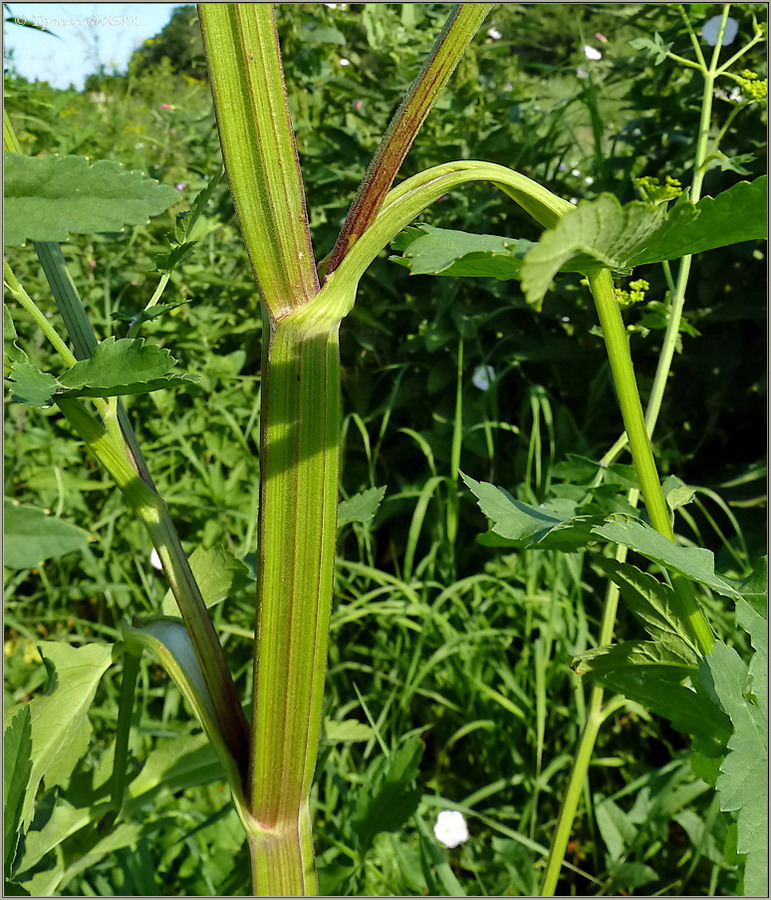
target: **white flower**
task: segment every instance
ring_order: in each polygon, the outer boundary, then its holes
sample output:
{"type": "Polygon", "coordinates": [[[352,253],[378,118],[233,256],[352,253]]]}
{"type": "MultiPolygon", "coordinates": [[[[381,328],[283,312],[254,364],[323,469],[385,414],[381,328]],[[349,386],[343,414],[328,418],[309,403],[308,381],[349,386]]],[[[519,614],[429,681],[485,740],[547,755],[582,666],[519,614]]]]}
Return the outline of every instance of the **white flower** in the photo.
{"type": "Polygon", "coordinates": [[[135,148],[138,149],[142,149],[146,146],[145,145],[143,142],[139,142],[135,144],[135,148]]]}
{"type": "Polygon", "coordinates": [[[586,44],[583,49],[585,57],[590,60],[600,60],[602,57],[602,52],[586,44]]]}
{"type": "Polygon", "coordinates": [[[475,368],[472,377],[472,384],[480,390],[487,391],[490,387],[495,378],[495,373],[494,368],[490,365],[480,365],[475,368]]]}
{"type": "Polygon", "coordinates": [[[349,66],[351,61],[346,58],[340,58],[339,60],[339,64],[344,67],[349,66]]]}
{"type": "Polygon", "coordinates": [[[585,79],[589,77],[589,73],[582,67],[577,67],[576,72],[577,76],[582,79],[585,79]]]}
{"type": "Polygon", "coordinates": [[[487,35],[494,40],[498,40],[502,38],[502,33],[497,29],[493,27],[487,31],[487,35]]]}
{"type": "MultiPolygon", "coordinates": [[[[715,16],[707,21],[702,28],[702,36],[705,42],[710,46],[716,46],[722,16],[715,16]]],[[[731,44],[736,38],[738,31],[738,21],[729,16],[726,20],[721,46],[726,46],[731,44]]]]}
{"type": "Polygon", "coordinates": [[[577,168],[572,168],[570,172],[571,176],[578,177],[580,174],[580,170],[577,168]]]}
{"type": "Polygon", "coordinates": [[[589,185],[593,184],[594,180],[592,176],[588,176],[584,178],[584,184],[589,185]]]}
{"type": "Polygon", "coordinates": [[[151,564],[154,568],[158,570],[162,570],[162,564],[159,556],[157,550],[153,548],[150,559],[151,564]]]}
{"type": "Polygon", "coordinates": [[[461,812],[449,810],[443,810],[438,814],[434,830],[434,834],[440,843],[449,848],[454,848],[468,840],[469,834],[466,821],[461,812]]]}

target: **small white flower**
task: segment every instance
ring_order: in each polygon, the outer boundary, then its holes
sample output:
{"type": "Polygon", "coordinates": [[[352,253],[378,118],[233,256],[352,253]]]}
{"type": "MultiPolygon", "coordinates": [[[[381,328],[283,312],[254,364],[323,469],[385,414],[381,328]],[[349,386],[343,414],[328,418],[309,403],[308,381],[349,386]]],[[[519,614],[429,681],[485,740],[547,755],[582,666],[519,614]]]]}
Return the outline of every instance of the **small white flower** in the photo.
{"type": "Polygon", "coordinates": [[[158,570],[162,570],[162,564],[159,556],[157,550],[153,548],[150,559],[151,564],[154,568],[158,570]]]}
{"type": "Polygon", "coordinates": [[[480,390],[485,392],[489,389],[495,378],[495,369],[490,365],[480,365],[475,368],[472,377],[472,384],[480,390]]]}
{"type": "Polygon", "coordinates": [[[443,810],[438,815],[434,829],[434,833],[438,841],[445,846],[452,849],[468,840],[469,834],[466,821],[461,812],[449,810],[443,810]]]}
{"type": "MultiPolygon", "coordinates": [[[[710,46],[716,46],[722,16],[715,16],[708,20],[702,28],[702,36],[705,42],[710,46]]],[[[738,31],[738,21],[729,16],[726,21],[721,46],[726,46],[731,44],[736,38],[738,31]]]]}
{"type": "Polygon", "coordinates": [[[494,40],[498,40],[502,38],[502,33],[497,29],[493,27],[487,31],[487,35],[494,40]]]}
{"type": "Polygon", "coordinates": [[[135,148],[138,149],[142,149],[146,146],[145,145],[143,142],[139,142],[135,144],[135,148]]]}
{"type": "Polygon", "coordinates": [[[596,61],[602,59],[602,52],[586,44],[583,49],[584,54],[587,59],[596,61]]]}
{"type": "Polygon", "coordinates": [[[576,72],[578,78],[585,79],[589,77],[589,73],[582,67],[577,67],[576,72]]]}
{"type": "Polygon", "coordinates": [[[339,60],[339,64],[344,67],[349,66],[351,61],[346,58],[340,58],[339,60]]]}
{"type": "Polygon", "coordinates": [[[576,168],[572,168],[574,169],[571,169],[570,174],[575,177],[579,176],[580,174],[580,170],[576,168]]]}
{"type": "Polygon", "coordinates": [[[584,183],[587,185],[592,185],[594,181],[593,177],[589,176],[588,176],[584,178],[584,183]]]}
{"type": "Polygon", "coordinates": [[[576,206],[578,202],[577,198],[573,197],[571,197],[570,196],[569,201],[573,206],[576,206]]]}

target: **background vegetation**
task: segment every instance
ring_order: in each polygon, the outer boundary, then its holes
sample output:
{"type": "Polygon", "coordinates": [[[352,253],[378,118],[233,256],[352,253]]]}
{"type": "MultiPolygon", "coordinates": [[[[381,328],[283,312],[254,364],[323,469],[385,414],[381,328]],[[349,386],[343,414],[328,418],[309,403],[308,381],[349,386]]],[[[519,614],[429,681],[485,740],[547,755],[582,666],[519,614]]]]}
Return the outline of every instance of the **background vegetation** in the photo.
{"type": "MultiPolygon", "coordinates": [[[[474,542],[486,525],[472,498],[449,481],[454,435],[462,435],[461,469],[529,501],[544,499],[555,481],[576,479],[581,457],[597,460],[619,435],[620,421],[588,291],[564,279],[535,315],[514,283],[413,277],[383,256],[363,280],[356,308],[343,328],[345,440],[343,495],[385,485],[387,494],[374,522],[343,526],[327,695],[328,725],[317,772],[316,815],[322,892],[408,896],[437,892],[420,861],[426,847],[416,821],[431,825],[438,809],[461,808],[469,819],[470,840],[449,855],[453,872],[468,895],[534,894],[584,713],[584,690],[569,665],[596,631],[602,578],[576,555],[495,552],[474,542]],[[390,788],[383,756],[411,733],[421,738],[418,820],[398,818],[411,797],[390,788]],[[352,825],[380,798],[395,827],[364,842],[352,825]]],[[[689,49],[674,10],[666,4],[504,5],[491,15],[420,134],[402,174],[459,157],[511,165],[569,199],[611,191],[625,202],[634,198],[634,176],[689,178],[702,87],[690,70],[652,65],[628,40],[658,32],[684,55],[689,49]],[[585,45],[599,49],[602,59],[587,59],[585,45]]],[[[246,565],[214,617],[246,698],[254,611],[253,580],[257,500],[261,320],[257,295],[223,184],[197,226],[195,254],[173,276],[166,298],[178,307],[142,326],[148,339],[168,347],[201,382],[188,390],[127,398],[155,479],[188,547],[222,545],[246,565]]],[[[132,233],[75,239],[63,249],[100,338],[145,306],[159,279],[156,256],[166,250],[165,234],[222,164],[194,8],[182,6],[166,30],[136,53],[125,76],[94,74],[80,95],[5,75],[6,104],[25,153],[111,158],[178,188],[180,204],[132,233]]],[[[249,882],[245,844],[212,755],[160,667],[145,666],[132,746],[136,767],[153,787],[152,803],[136,804],[134,827],[100,843],[77,815],[104,792],[117,716],[118,666],[103,678],[91,718],[96,736],[71,783],[46,794],[36,811],[36,830],[53,814],[71,836],[32,867],[38,887],[58,871],[57,892],[67,895],[243,894],[249,882]]],[[[687,306],[687,322],[657,433],[662,472],[702,487],[685,538],[716,551],[718,570],[744,577],[765,546],[765,258],[760,247],[744,244],[697,258],[687,306]]],[[[166,588],[151,564],[149,540],[54,409],[32,414],[11,403],[6,414],[6,496],[48,508],[94,536],[87,548],[32,570],[6,570],[6,704],[34,695],[47,679],[34,642],[116,638],[122,617],[158,610],[166,588]]],[[[687,741],[639,708],[613,718],[603,730],[559,894],[729,895],[736,892],[734,825],[690,766],[687,741]]],[[[279,4],[279,25],[318,258],[327,254],[376,143],[446,15],[444,4],[279,4]]],[[[456,192],[425,215],[432,225],[534,238],[526,219],[485,186],[456,192]]],[[[766,107],[754,104],[730,126],[704,187],[711,194],[765,171],[766,107]]],[[[636,271],[651,283],[647,301],[627,313],[643,394],[655,367],[667,283],[659,269],[636,271]]],[[[33,252],[9,254],[15,272],[38,302],[48,293],[33,252]]],[[[723,641],[736,645],[732,615],[715,596],[708,611],[723,641]]],[[[49,349],[16,309],[21,347],[44,361],[49,349]]],[[[745,34],[762,4],[738,4],[731,11],[745,34]]],[[[633,638],[637,625],[621,611],[617,635],[633,638]]],[[[717,13],[716,5],[689,6],[694,21],[717,13]]],[[[735,101],[718,98],[717,117],[725,122],[735,101]]],[[[746,62],[765,78],[761,52],[746,62]]]]}

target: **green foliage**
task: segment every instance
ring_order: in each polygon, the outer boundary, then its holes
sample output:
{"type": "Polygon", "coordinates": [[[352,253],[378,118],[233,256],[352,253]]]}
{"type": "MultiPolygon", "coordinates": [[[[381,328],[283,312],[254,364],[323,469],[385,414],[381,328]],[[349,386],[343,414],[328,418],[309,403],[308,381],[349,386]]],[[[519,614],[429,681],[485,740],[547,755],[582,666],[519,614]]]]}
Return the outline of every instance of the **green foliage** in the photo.
{"type": "Polygon", "coordinates": [[[743,599],[737,602],[737,622],[749,635],[755,651],[748,667],[733,648],[717,641],[713,651],[704,661],[703,677],[708,683],[708,689],[731,721],[733,732],[726,745],[727,754],[721,765],[716,784],[721,810],[738,812],[737,851],[746,855],[744,875],[744,892],[746,896],[761,895],[768,890],[767,852],[768,848],[768,626],[765,608],[762,613],[743,599]]]}
{"type": "MultiPolygon", "coordinates": [[[[26,828],[32,820],[37,787],[43,782],[47,789],[66,784],[79,760],[90,745],[91,727],[87,715],[101,678],[111,661],[110,645],[93,643],[78,649],[59,642],[43,642],[39,645],[48,669],[48,686],[45,694],[33,698],[29,704],[31,727],[31,771],[29,775],[29,786],[24,798],[21,815],[22,828],[26,828]]],[[[6,714],[11,719],[17,712],[19,707],[12,707],[6,714]]]]}
{"type": "Polygon", "coordinates": [[[167,350],[151,345],[146,345],[143,338],[135,339],[109,337],[97,345],[91,358],[78,362],[57,379],[28,363],[13,363],[9,378],[13,385],[14,400],[29,406],[44,408],[52,405],[56,398],[79,397],[108,397],[142,393],[162,389],[188,385],[197,381],[197,376],[171,372],[177,362],[167,350]]]}
{"type": "Polygon", "coordinates": [[[35,158],[7,152],[4,156],[5,198],[5,224],[4,237],[6,246],[21,246],[27,241],[67,241],[71,233],[120,232],[128,225],[146,224],[149,217],[163,212],[179,200],[179,195],[171,186],[159,184],[138,171],[126,171],[118,164],[109,160],[99,160],[90,166],[88,159],[76,156],[35,158]]]}
{"type": "Polygon", "coordinates": [[[424,226],[409,231],[394,247],[404,251],[404,256],[395,259],[416,274],[486,276],[504,280],[511,278],[521,279],[527,301],[539,307],[556,272],[588,272],[601,266],[626,274],[639,265],[666,261],[736,243],[765,237],[767,229],[766,198],[766,176],[751,182],[740,182],[715,198],[707,197],[695,205],[679,201],[669,211],[664,204],[645,204],[635,201],[622,207],[614,196],[605,193],[594,200],[579,203],[576,210],[565,215],[554,228],[546,230],[537,244],[488,235],[472,235],[424,226]]]}
{"type": "Polygon", "coordinates": [[[381,504],[386,491],[385,486],[376,488],[370,488],[340,502],[338,510],[338,527],[354,522],[364,524],[371,522],[381,504]]]}
{"type": "Polygon", "coordinates": [[[360,853],[367,854],[377,833],[399,830],[417,809],[422,792],[415,782],[424,748],[419,736],[413,735],[401,746],[386,756],[378,758],[367,774],[367,782],[358,793],[351,828],[357,840],[360,853]]]}
{"type": "Polygon", "coordinates": [[[4,499],[4,566],[13,569],[29,569],[42,565],[44,561],[84,548],[91,536],[85,531],[57,517],[49,515],[45,510],[25,504],[23,505],[4,499]]]}
{"type": "MultiPolygon", "coordinates": [[[[473,540],[486,524],[470,498],[460,495],[457,536],[451,543],[446,525],[453,496],[447,478],[426,495],[428,479],[450,473],[454,427],[461,428],[461,467],[481,483],[494,482],[534,509],[560,496],[578,503],[599,471],[596,461],[619,435],[612,392],[593,314],[576,279],[558,278],[543,313],[531,315],[516,282],[424,278],[380,259],[362,282],[358,305],[341,330],[346,436],[341,480],[347,497],[388,485],[375,517],[341,531],[328,693],[329,730],[319,763],[314,804],[323,885],[330,893],[372,895],[441,893],[533,896],[562,799],[591,681],[576,679],[568,664],[596,642],[602,556],[505,547],[493,551],[473,540]],[[364,867],[353,857],[352,806],[381,752],[364,709],[388,748],[421,727],[425,748],[415,783],[423,793],[416,817],[374,839],[364,867]],[[473,837],[461,850],[445,852],[431,834],[432,815],[448,805],[465,809],[473,837]],[[486,390],[471,377],[483,365],[495,370],[486,390]],[[403,577],[407,540],[415,547],[412,575],[403,577]]],[[[408,155],[404,176],[454,157],[486,159],[513,166],[577,202],[610,191],[625,205],[636,197],[632,177],[675,177],[687,184],[699,114],[698,79],[628,48],[630,39],[657,34],[679,54],[691,52],[675,9],[662,4],[564,6],[503,4],[486,23],[504,34],[500,41],[481,35],[408,155]],[[586,62],[586,42],[602,50],[603,60],[586,62]]],[[[261,323],[257,299],[224,185],[215,187],[192,235],[175,244],[167,237],[187,225],[167,212],[123,234],[72,235],[63,252],[100,338],[122,337],[158,287],[159,265],[177,255],[162,302],[145,315],[141,332],[202,378],[182,391],[127,395],[124,401],[187,549],[221,547],[251,564],[257,511],[261,323]]],[[[123,847],[89,857],[100,841],[119,699],[116,675],[107,672],[90,717],[95,736],[65,787],[35,795],[34,864],[16,868],[29,893],[243,895],[250,893],[244,834],[226,799],[222,766],[169,678],[146,654],[139,673],[143,700],[131,738],[123,847]]],[[[592,799],[577,824],[558,893],[739,894],[735,813],[722,813],[691,763],[702,748],[702,774],[721,765],[731,721],[694,685],[667,683],[610,718],[601,732],[591,773],[592,799]],[[666,722],[665,701],[681,732],[698,736],[694,748],[666,722]]],[[[706,253],[695,260],[687,310],[698,340],[684,332],[655,438],[664,477],[676,471],[688,485],[709,485],[724,504],[703,495],[676,511],[679,535],[714,552],[717,566],[737,588],[766,544],[765,465],[758,424],[765,415],[765,248],[746,244],[706,253]]],[[[160,610],[167,585],[150,564],[150,544],[52,408],[39,412],[11,402],[5,409],[8,495],[65,517],[99,539],[32,571],[6,571],[6,708],[38,695],[48,678],[34,643],[117,640],[123,617],[160,610]]],[[[447,11],[440,4],[327,6],[278,4],[279,25],[317,256],[327,253],[381,132],[447,11]],[[325,28],[343,36],[345,44],[303,40],[325,28]]],[[[197,45],[184,78],[183,55],[163,51],[169,62],[104,81],[105,101],[7,75],[5,101],[26,154],[106,158],[171,186],[185,209],[219,171],[219,152],[207,84],[197,45]]],[[[535,242],[539,236],[505,199],[476,186],[453,194],[425,215],[431,229],[513,235],[535,242]]],[[[715,124],[726,129],[720,151],[755,179],[763,174],[767,137],[766,110],[756,103],[728,121],[737,104],[717,98],[715,124]]],[[[670,297],[661,267],[646,267],[650,301],[628,309],[632,346],[644,393],[654,369],[670,297]]],[[[238,576],[212,612],[245,698],[254,615],[253,588],[238,576]]],[[[645,616],[666,630],[668,593],[626,571],[641,599],[638,614],[623,600],[617,640],[640,641],[645,616]]],[[[16,336],[6,327],[6,352],[26,353],[40,371],[61,372],[24,312],[13,308],[16,336]]],[[[592,516],[620,510],[635,474],[614,465],[591,496],[592,516]]],[[[717,636],[749,663],[750,647],[720,595],[703,594],[717,636]]],[[[8,259],[32,297],[50,314],[49,291],[31,251],[9,248],[8,259]]],[[[734,170],[713,166],[704,185],[716,199],[738,181],[734,170]]],[[[759,6],[735,4],[732,11],[745,35],[759,6]]],[[[746,62],[764,75],[761,47],[746,62]]],[[[695,25],[712,13],[706,5],[691,12],[695,25]]]]}

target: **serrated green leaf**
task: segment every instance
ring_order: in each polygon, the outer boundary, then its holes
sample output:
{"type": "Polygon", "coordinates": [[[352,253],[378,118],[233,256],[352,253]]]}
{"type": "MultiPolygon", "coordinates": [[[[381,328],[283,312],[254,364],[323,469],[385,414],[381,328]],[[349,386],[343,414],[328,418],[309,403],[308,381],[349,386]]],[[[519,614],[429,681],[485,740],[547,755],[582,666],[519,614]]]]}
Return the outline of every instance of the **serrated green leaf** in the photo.
{"type": "MultiPolygon", "coordinates": [[[[716,785],[721,809],[736,812],[738,829],[737,850],[745,855],[745,896],[765,896],[768,891],[768,705],[762,707],[751,699],[747,667],[735,651],[721,642],[716,642],[711,653],[704,658],[702,665],[708,669],[712,688],[721,705],[733,723],[733,734],[727,744],[728,753],[721,766],[716,785]]],[[[755,651],[761,667],[768,668],[767,653],[755,651]]]]}
{"type": "Polygon", "coordinates": [[[12,399],[25,405],[44,409],[52,404],[52,398],[59,385],[53,375],[41,372],[35,365],[22,361],[14,363],[11,367],[9,377],[11,384],[12,399]]]}
{"type": "Polygon", "coordinates": [[[28,240],[39,242],[64,242],[73,234],[90,234],[108,232],[120,232],[127,226],[146,224],[151,216],[159,214],[180,200],[178,192],[172,186],[160,184],[141,172],[125,170],[118,162],[103,160],[90,164],[86,158],[71,156],[30,157],[22,154],[5,153],[5,246],[20,246],[28,240]]]}
{"type": "Polygon", "coordinates": [[[31,710],[29,704],[24,704],[11,718],[10,723],[4,732],[4,872],[11,877],[15,871],[15,858],[21,834],[20,827],[23,807],[32,770],[31,710]]]}
{"type": "Polygon", "coordinates": [[[453,276],[492,277],[503,280],[519,278],[522,260],[535,243],[524,239],[512,239],[498,236],[473,234],[425,225],[406,229],[391,246],[404,252],[401,257],[391,257],[392,260],[408,268],[413,275],[426,274],[453,276]]]}
{"type": "Polygon", "coordinates": [[[615,692],[648,708],[654,713],[669,720],[678,731],[701,738],[703,750],[712,756],[720,753],[731,733],[730,721],[718,706],[702,693],[695,692],[679,683],[687,676],[695,672],[695,668],[677,652],[672,653],[667,647],[647,642],[627,642],[608,648],[600,648],[581,655],[574,664],[578,673],[609,690],[615,692]]]}
{"type": "MultiPolygon", "coordinates": [[[[206,606],[211,607],[226,599],[236,576],[249,579],[248,568],[229,551],[218,547],[206,549],[200,546],[195,549],[190,557],[191,568],[206,606]]],[[[166,616],[174,616],[178,614],[178,607],[170,589],[163,598],[161,609],[162,614],[166,616]]]]}
{"type": "Polygon", "coordinates": [[[657,233],[647,248],[631,262],[633,266],[674,259],[749,240],[763,239],[767,238],[767,175],[748,182],[743,180],[715,197],[704,197],[695,206],[698,215],[681,221],[673,214],[681,206],[691,207],[691,204],[679,204],[672,209],[667,219],[666,227],[657,233]]]}
{"type": "Polygon", "coordinates": [[[552,279],[562,269],[589,272],[603,266],[625,274],[638,265],[675,259],[683,256],[766,236],[766,196],[767,176],[750,182],[741,182],[714,198],[705,197],[695,206],[685,201],[678,202],[669,209],[663,204],[652,204],[633,201],[623,207],[613,195],[603,194],[591,201],[581,201],[575,209],[565,214],[553,228],[544,231],[537,245],[526,255],[521,268],[522,287],[528,302],[539,306],[552,279]]]}
{"type": "Polygon", "coordinates": [[[656,641],[626,641],[607,647],[596,648],[580,655],[576,660],[573,667],[578,674],[598,678],[604,673],[635,671],[672,684],[679,684],[697,670],[697,664],[692,653],[684,650],[677,641],[662,640],[656,641]]]}
{"type": "Polygon", "coordinates": [[[197,241],[186,241],[175,246],[169,252],[154,255],[153,257],[157,270],[168,275],[174,269],[192,256],[197,245],[197,241]]]}
{"type": "Polygon", "coordinates": [[[681,654],[689,657],[695,665],[697,658],[697,654],[690,638],[683,630],[676,615],[672,611],[677,604],[676,596],[672,588],[630,564],[598,556],[594,561],[619,588],[621,595],[629,609],[643,625],[654,640],[662,640],[669,641],[671,646],[676,646],[681,654]]]}
{"type": "Polygon", "coordinates": [[[574,266],[576,271],[590,272],[603,267],[627,274],[635,265],[634,260],[642,254],[657,234],[671,221],[681,227],[698,213],[691,204],[678,204],[669,213],[664,204],[651,204],[634,201],[624,206],[611,194],[602,194],[594,200],[579,202],[576,208],[563,216],[554,227],[543,232],[538,243],[526,256],[521,269],[522,288],[529,303],[539,306],[554,276],[567,265],[574,266]]]}
{"type": "Polygon", "coordinates": [[[664,42],[660,34],[657,32],[653,34],[653,38],[643,37],[630,40],[629,44],[635,49],[644,51],[647,55],[651,56],[654,65],[660,65],[667,58],[667,54],[671,48],[672,44],[664,42]]]}
{"type": "Polygon", "coordinates": [[[503,489],[487,483],[481,483],[461,473],[463,479],[477,499],[481,510],[492,522],[492,532],[477,539],[488,546],[538,547],[544,549],[573,549],[601,539],[628,547],[655,562],[729,597],[737,598],[741,595],[730,583],[715,572],[713,552],[703,549],[677,546],[641,519],[619,513],[606,516],[572,515],[568,503],[561,510],[553,503],[535,507],[515,499],[503,489]]]}
{"type": "Polygon", "coordinates": [[[13,398],[29,406],[44,408],[52,405],[56,398],[107,397],[141,393],[187,385],[198,382],[198,376],[173,372],[176,361],[167,350],[145,343],[144,338],[115,340],[112,336],[97,345],[92,356],[79,362],[57,379],[27,363],[17,363],[12,366],[10,376],[13,398]]]}
{"type": "Polygon", "coordinates": [[[170,374],[177,362],[168,350],[147,344],[143,338],[132,339],[126,338],[116,340],[113,336],[98,344],[91,358],[79,362],[58,379],[62,396],[72,397],[83,396],[98,396],[103,397],[145,392],[162,387],[168,387],[177,381],[190,382],[195,380],[192,376],[170,374]]]}
{"type": "Polygon", "coordinates": [[[399,829],[416,810],[420,800],[422,790],[414,785],[424,745],[418,736],[414,735],[386,758],[382,758],[369,781],[360,788],[354,815],[351,825],[363,854],[369,849],[376,834],[399,829]]]}
{"type": "Polygon", "coordinates": [[[338,508],[338,527],[354,522],[361,523],[368,523],[373,519],[385,495],[386,487],[382,486],[368,489],[340,502],[338,508]]]}
{"type": "MultiPolygon", "coordinates": [[[[35,795],[38,787],[42,781],[46,789],[65,784],[79,760],[87,750],[92,730],[87,716],[101,677],[111,663],[112,651],[109,645],[95,643],[76,648],[68,644],[55,642],[42,642],[38,646],[49,669],[49,686],[46,694],[35,696],[30,702],[32,749],[31,753],[32,769],[21,816],[23,828],[31,822],[35,795]]],[[[15,709],[8,712],[15,715],[15,709]]]]}
{"type": "Polygon", "coordinates": [[[767,619],[768,613],[768,556],[763,556],[756,564],[751,575],[737,585],[739,592],[744,600],[752,606],[762,617],[767,619]]]}
{"type": "Polygon", "coordinates": [[[4,505],[4,533],[5,541],[4,566],[10,569],[30,569],[41,565],[45,560],[58,557],[85,546],[91,537],[87,532],[56,517],[47,515],[44,510],[28,505],[18,505],[5,498],[4,505]]]}
{"type": "Polygon", "coordinates": [[[715,572],[714,563],[714,554],[706,549],[677,546],[643,521],[620,515],[610,516],[605,524],[592,527],[592,534],[618,544],[625,546],[666,567],[725,596],[736,598],[737,592],[724,578],[715,572]]]}

